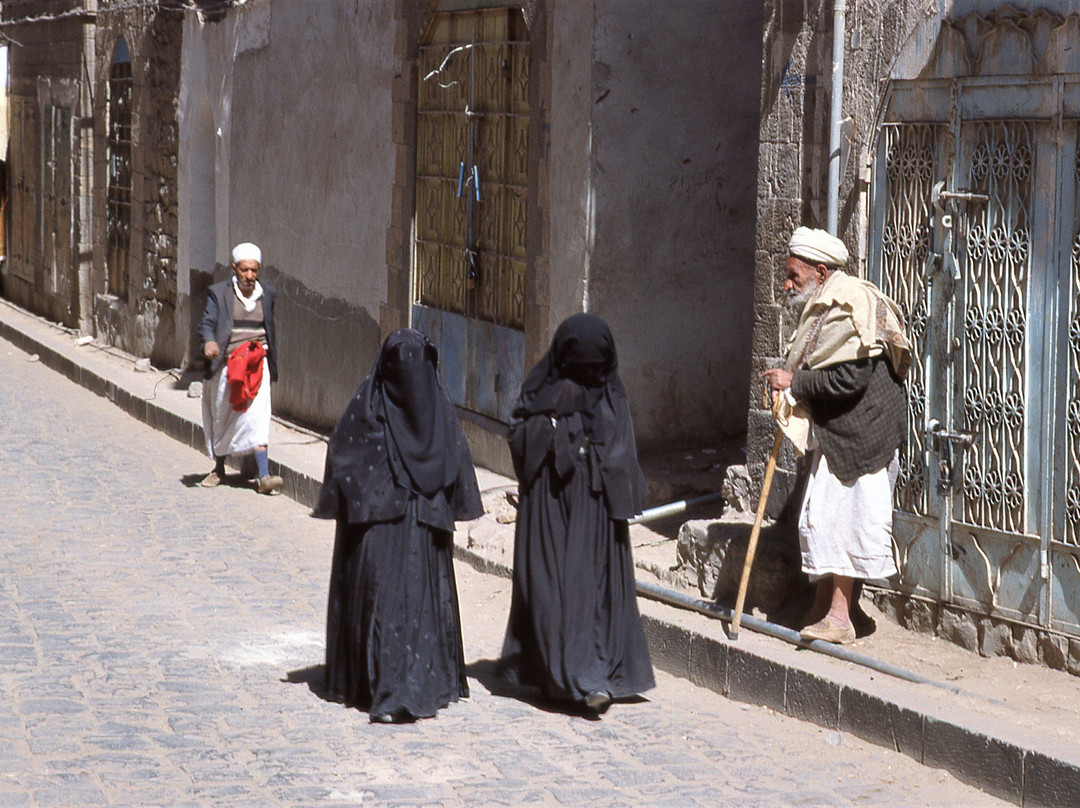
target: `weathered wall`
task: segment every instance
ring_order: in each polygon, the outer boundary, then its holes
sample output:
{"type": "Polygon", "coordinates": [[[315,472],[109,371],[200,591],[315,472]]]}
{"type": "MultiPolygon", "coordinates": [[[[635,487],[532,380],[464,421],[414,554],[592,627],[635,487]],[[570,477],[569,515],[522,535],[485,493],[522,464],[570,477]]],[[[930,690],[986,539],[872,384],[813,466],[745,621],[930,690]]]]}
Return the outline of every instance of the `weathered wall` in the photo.
{"type": "Polygon", "coordinates": [[[275,410],[320,428],[332,426],[360,379],[367,373],[378,352],[380,305],[387,297],[387,236],[393,203],[395,153],[391,133],[391,104],[396,30],[393,0],[304,4],[260,0],[241,13],[253,15],[236,40],[232,84],[228,193],[229,244],[252,240],[264,250],[264,279],[278,288],[280,379],[275,388],[275,410]]]}
{"type": "MultiPolygon", "coordinates": [[[[85,122],[88,115],[83,78],[93,72],[93,64],[85,65],[85,46],[93,36],[85,18],[71,17],[6,27],[4,31],[21,45],[9,49],[11,143],[9,173],[10,181],[9,220],[12,226],[6,243],[7,257],[0,270],[0,294],[37,313],[75,328],[84,324],[80,306],[80,241],[84,236],[87,178],[82,172],[85,122]],[[60,129],[55,129],[47,145],[43,130],[47,119],[56,123],[55,115],[61,115],[60,129]]],[[[54,15],[80,8],[79,2],[26,2],[4,9],[4,20],[54,15]]]]}
{"type": "Polygon", "coordinates": [[[138,356],[149,356],[158,367],[177,367],[184,362],[189,338],[177,326],[178,291],[177,287],[178,173],[179,128],[177,114],[182,36],[182,14],[175,12],[135,7],[122,3],[102,4],[97,23],[97,76],[94,89],[95,153],[103,157],[95,162],[94,185],[94,255],[95,317],[98,336],[138,356]],[[107,266],[108,120],[108,81],[116,47],[122,36],[131,52],[133,84],[132,111],[132,188],[129,259],[126,296],[106,294],[106,277],[116,269],[107,266]]]}
{"type": "MultiPolygon", "coordinates": [[[[826,214],[832,33],[832,3],[828,0],[808,3],[803,0],[767,0],[764,5],[759,164],[757,195],[758,216],[755,252],[753,365],[748,423],[748,450],[752,471],[759,480],[776,431],[770,414],[760,406],[765,392],[759,376],[762,370],[782,364],[783,345],[794,324],[785,318],[781,302],[783,265],[787,255],[786,243],[796,225],[824,227],[826,214]]],[[[845,43],[843,115],[852,117],[854,126],[849,159],[841,178],[839,228],[853,258],[848,269],[856,273],[865,272],[866,186],[864,169],[874,146],[878,111],[892,65],[909,37],[927,17],[937,18],[939,10],[916,0],[872,0],[848,5],[845,43]]],[[[796,460],[786,443],[768,507],[775,516],[786,502],[794,487],[796,460]]]]}
{"type": "Polygon", "coordinates": [[[206,301],[206,288],[216,277],[226,276],[230,250],[228,193],[230,170],[228,147],[231,136],[232,62],[241,16],[235,14],[218,23],[207,23],[194,14],[187,14],[184,21],[178,106],[179,136],[178,163],[177,330],[188,335],[188,354],[185,364],[192,364],[199,356],[197,329],[206,301]]]}
{"type": "Polygon", "coordinates": [[[590,108],[592,117],[591,216],[595,227],[587,292],[589,309],[607,319],[619,341],[621,375],[627,387],[640,445],[704,444],[722,434],[742,434],[747,404],[751,340],[756,166],[754,160],[759,99],[761,7],[757,2],[718,4],[709,0],[690,0],[666,6],[662,14],[650,0],[605,0],[596,3],[590,108]]]}

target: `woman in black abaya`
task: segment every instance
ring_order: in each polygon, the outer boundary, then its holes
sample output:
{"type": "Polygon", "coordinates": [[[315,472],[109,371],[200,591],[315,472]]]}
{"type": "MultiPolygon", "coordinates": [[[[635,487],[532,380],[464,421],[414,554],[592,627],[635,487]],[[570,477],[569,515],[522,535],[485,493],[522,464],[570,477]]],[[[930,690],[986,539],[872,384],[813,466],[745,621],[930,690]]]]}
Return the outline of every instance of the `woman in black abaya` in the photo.
{"type": "Polygon", "coordinates": [[[655,684],[637,603],[627,520],[639,512],[646,487],[637,460],[633,430],[624,389],[619,378],[614,340],[605,322],[595,315],[575,314],[557,328],[550,349],[526,379],[511,419],[509,440],[520,491],[516,530],[512,606],[501,661],[508,683],[536,686],[549,698],[576,703],[601,713],[613,699],[637,695],[655,684]]]}
{"type": "Polygon", "coordinates": [[[437,709],[468,695],[452,551],[454,520],[475,519],[483,513],[472,461],[453,407],[437,373],[437,350],[422,333],[404,328],[387,337],[375,366],[346,408],[330,438],[323,487],[313,516],[337,519],[327,618],[326,685],[330,692],[347,703],[369,710],[372,721],[386,723],[433,716],[437,709]]]}

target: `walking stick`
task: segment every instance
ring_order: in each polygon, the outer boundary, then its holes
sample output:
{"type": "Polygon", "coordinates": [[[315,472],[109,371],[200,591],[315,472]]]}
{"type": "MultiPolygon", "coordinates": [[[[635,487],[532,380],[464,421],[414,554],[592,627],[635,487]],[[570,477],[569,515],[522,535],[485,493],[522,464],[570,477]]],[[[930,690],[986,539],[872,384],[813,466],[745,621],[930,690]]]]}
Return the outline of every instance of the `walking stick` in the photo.
{"type": "Polygon", "coordinates": [[[745,558],[732,622],[730,628],[730,636],[732,640],[737,640],[753,561],[776,464],[784,435],[783,431],[778,428],[770,456],[767,464],[758,506],[748,544],[745,558]]]}

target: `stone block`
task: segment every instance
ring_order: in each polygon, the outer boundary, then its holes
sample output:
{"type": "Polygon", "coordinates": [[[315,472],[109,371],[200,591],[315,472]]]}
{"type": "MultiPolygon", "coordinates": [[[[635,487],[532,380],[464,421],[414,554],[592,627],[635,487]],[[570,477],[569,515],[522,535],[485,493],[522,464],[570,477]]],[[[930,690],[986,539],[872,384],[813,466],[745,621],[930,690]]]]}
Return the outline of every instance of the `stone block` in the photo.
{"type": "Polygon", "coordinates": [[[690,674],[688,662],[690,655],[689,651],[693,635],[690,631],[643,614],[642,621],[653,664],[656,668],[682,678],[689,678],[690,674]]]}
{"type": "Polygon", "coordinates": [[[1070,674],[1080,676],[1080,640],[1070,638],[1068,642],[1068,655],[1066,668],[1070,674]]]}
{"type": "Polygon", "coordinates": [[[923,759],[923,716],[913,711],[902,708],[891,701],[845,686],[840,692],[840,730],[904,754],[921,763],[923,759]]]}
{"type": "Polygon", "coordinates": [[[989,618],[982,618],[982,628],[979,653],[984,656],[999,656],[1010,655],[1013,642],[1010,624],[995,621],[989,618]]]}
{"type": "Polygon", "coordinates": [[[756,503],[753,497],[753,481],[745,465],[731,465],[725,471],[725,477],[720,489],[725,501],[725,509],[738,513],[749,514],[755,513],[756,503]]]}
{"type": "Polygon", "coordinates": [[[1080,767],[1029,750],[1024,759],[1024,805],[1041,806],[1048,808],[1075,808],[1080,794],[1080,767]]]}
{"type": "Polygon", "coordinates": [[[95,394],[104,397],[107,395],[107,389],[109,382],[103,377],[84,368],[80,379],[80,383],[89,390],[95,394]]]}
{"type": "Polygon", "coordinates": [[[776,286],[775,277],[783,263],[777,253],[759,248],[755,251],[754,260],[754,299],[755,313],[759,308],[771,306],[776,304],[776,286]]]}
{"type": "Polygon", "coordinates": [[[1023,750],[994,738],[947,722],[927,717],[924,724],[923,766],[948,770],[962,781],[975,786],[999,798],[1023,805],[1023,750]]]}
{"type": "Polygon", "coordinates": [[[1043,634],[1039,639],[1039,657],[1041,662],[1048,667],[1055,670],[1063,670],[1067,669],[1068,651],[1068,643],[1066,638],[1056,635],[1043,634]]]}
{"type": "Polygon", "coordinates": [[[793,667],[788,672],[786,686],[786,713],[794,718],[832,729],[838,729],[840,725],[840,698],[841,684],[814,675],[793,667]]]}
{"type": "Polygon", "coordinates": [[[1035,664],[1039,663],[1038,642],[1039,631],[1031,627],[1012,625],[1012,639],[1011,656],[1018,661],[1029,664],[1035,664]]]}
{"type": "Polygon", "coordinates": [[[942,614],[937,630],[938,635],[968,650],[979,651],[979,639],[978,624],[972,615],[967,612],[945,609],[942,614]]]}
{"type": "MultiPolygon", "coordinates": [[[[782,323],[782,309],[776,305],[755,306],[755,320],[753,329],[752,356],[759,358],[779,356],[783,348],[781,331],[782,323]]],[[[758,376],[751,378],[752,386],[750,395],[752,400],[760,400],[765,389],[765,382],[758,376]]]]}
{"type": "Polygon", "coordinates": [[[937,621],[937,605],[914,599],[908,599],[901,605],[901,624],[911,630],[927,633],[932,633],[935,629],[937,621]]]}
{"type": "Polygon", "coordinates": [[[784,665],[748,653],[731,646],[728,655],[728,697],[733,700],[761,704],[782,713],[785,708],[785,697],[787,669],[784,665]]]}
{"type": "Polygon", "coordinates": [[[776,430],[776,425],[770,412],[762,409],[752,409],[748,415],[747,424],[747,454],[748,464],[761,464],[766,462],[769,456],[776,430]]]}
{"type": "Polygon", "coordinates": [[[695,635],[691,638],[689,666],[689,679],[694,684],[725,696],[728,690],[727,674],[728,670],[728,652],[729,646],[722,642],[706,637],[695,635]]]}
{"type": "MultiPolygon", "coordinates": [[[[733,606],[736,600],[752,525],[752,517],[717,520],[691,520],[680,527],[676,552],[679,565],[691,581],[695,581],[702,596],[727,606],[733,606]]],[[[762,527],[746,596],[746,609],[758,608],[771,616],[784,613],[794,599],[801,603],[811,588],[802,571],[797,539],[790,524],[785,522],[762,527]]]]}

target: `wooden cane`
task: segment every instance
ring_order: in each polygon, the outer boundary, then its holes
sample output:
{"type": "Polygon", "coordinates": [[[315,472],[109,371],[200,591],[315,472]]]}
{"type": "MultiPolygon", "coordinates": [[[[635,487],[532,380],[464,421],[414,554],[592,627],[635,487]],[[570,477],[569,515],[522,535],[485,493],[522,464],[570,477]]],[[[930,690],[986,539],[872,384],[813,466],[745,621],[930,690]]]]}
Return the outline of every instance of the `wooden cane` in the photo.
{"type": "Polygon", "coordinates": [[[758,506],[748,544],[732,622],[730,628],[730,636],[732,640],[737,640],[753,561],[776,464],[785,433],[778,428],[770,456],[767,464],[758,506]]]}

